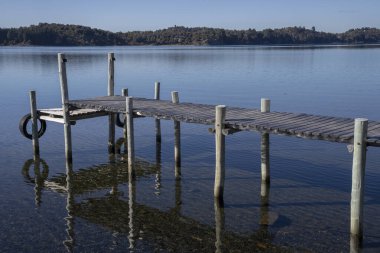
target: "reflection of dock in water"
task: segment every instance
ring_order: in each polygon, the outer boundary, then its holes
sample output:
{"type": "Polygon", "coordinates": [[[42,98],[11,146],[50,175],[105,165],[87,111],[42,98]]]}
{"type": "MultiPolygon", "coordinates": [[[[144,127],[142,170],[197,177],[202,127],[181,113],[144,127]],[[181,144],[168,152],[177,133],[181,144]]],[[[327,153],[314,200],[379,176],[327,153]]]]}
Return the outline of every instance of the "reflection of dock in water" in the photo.
{"type": "MultiPolygon", "coordinates": [[[[73,172],[71,181],[73,188],[72,190],[74,195],[82,194],[85,192],[93,191],[115,187],[119,184],[125,184],[129,182],[128,177],[128,163],[120,163],[114,164],[105,164],[82,169],[73,172]]],[[[66,175],[64,174],[52,176],[49,180],[45,181],[45,187],[60,192],[67,192],[66,185],[66,175]]],[[[136,160],[136,177],[138,178],[156,174],[157,170],[156,166],[148,162],[141,160],[136,160]]]]}
{"type": "MultiPolygon", "coordinates": [[[[213,252],[216,250],[223,252],[234,249],[243,252],[284,252],[285,250],[270,243],[271,239],[269,231],[264,228],[249,236],[243,236],[230,232],[224,230],[224,208],[216,207],[215,212],[220,213],[219,218],[221,220],[216,220],[216,227],[220,229],[200,223],[196,220],[179,215],[175,207],[167,212],[141,204],[133,203],[133,234],[130,239],[135,240],[140,237],[145,240],[152,241],[160,247],[171,252],[213,252]]],[[[78,203],[74,205],[73,212],[75,216],[103,226],[113,231],[121,233],[129,233],[130,229],[130,207],[128,202],[110,197],[111,198],[91,199],[83,203],[78,203]]]]}
{"type": "Polygon", "coordinates": [[[261,210],[260,228],[251,235],[242,235],[224,230],[225,221],[224,208],[216,200],[214,205],[215,219],[215,226],[203,224],[196,220],[182,215],[181,180],[175,180],[175,198],[173,202],[173,207],[168,212],[136,202],[136,185],[140,177],[150,177],[154,178],[160,168],[146,161],[136,160],[135,169],[135,178],[131,178],[128,172],[128,166],[125,162],[116,161],[101,165],[86,168],[73,171],[71,164],[67,164],[67,174],[54,175],[48,179],[48,165],[41,158],[38,162],[43,165],[40,171],[36,161],[34,170],[35,178],[31,177],[30,167],[33,163],[33,159],[29,159],[21,170],[27,181],[35,183],[39,190],[35,192],[37,200],[41,201],[41,193],[43,188],[65,194],[67,199],[66,204],[67,215],[66,219],[66,238],[63,242],[69,252],[74,252],[76,235],[75,226],[75,219],[80,218],[108,229],[117,234],[122,234],[128,237],[129,246],[131,250],[136,248],[136,240],[148,241],[153,247],[174,252],[225,252],[235,248],[242,252],[289,252],[283,247],[276,246],[271,243],[272,237],[267,224],[268,208],[268,202],[263,203],[261,210]],[[91,191],[95,192],[104,189],[111,189],[110,193],[103,197],[87,198],[77,202],[75,197],[91,191]],[[121,198],[117,191],[120,185],[128,185],[128,195],[121,198]]]}

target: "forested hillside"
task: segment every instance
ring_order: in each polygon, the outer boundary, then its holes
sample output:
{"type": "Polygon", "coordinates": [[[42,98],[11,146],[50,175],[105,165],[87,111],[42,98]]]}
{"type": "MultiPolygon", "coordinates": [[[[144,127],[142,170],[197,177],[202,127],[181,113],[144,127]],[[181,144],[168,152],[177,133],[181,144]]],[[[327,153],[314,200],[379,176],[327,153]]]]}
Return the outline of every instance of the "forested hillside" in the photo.
{"type": "Polygon", "coordinates": [[[166,29],[151,31],[117,32],[118,33],[77,25],[70,25],[41,23],[27,27],[13,28],[0,28],[0,45],[35,45],[58,46],[94,46],[117,45],[259,45],[282,44],[334,44],[338,43],[345,44],[380,43],[380,29],[374,28],[368,28],[352,29],[342,33],[329,33],[318,31],[313,27],[310,30],[303,27],[292,27],[277,29],[266,29],[259,31],[254,29],[242,30],[232,30],[202,27],[190,28],[179,26],[171,27],[166,29]]]}

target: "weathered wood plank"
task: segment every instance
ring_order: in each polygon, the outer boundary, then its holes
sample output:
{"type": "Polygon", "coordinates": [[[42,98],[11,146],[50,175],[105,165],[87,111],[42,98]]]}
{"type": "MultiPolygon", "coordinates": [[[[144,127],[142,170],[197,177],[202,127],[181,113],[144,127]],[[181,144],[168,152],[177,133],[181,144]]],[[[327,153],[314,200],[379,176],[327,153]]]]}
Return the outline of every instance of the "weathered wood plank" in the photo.
{"type": "MultiPolygon", "coordinates": [[[[252,109],[233,107],[228,107],[225,121],[226,127],[237,130],[261,131],[262,132],[295,136],[305,138],[317,139],[348,143],[352,142],[353,136],[354,119],[338,117],[315,115],[300,113],[274,112],[266,112],[262,113],[259,109],[252,109]]],[[[171,101],[139,98],[134,98],[134,105],[133,112],[134,116],[138,115],[160,119],[166,119],[184,122],[212,125],[215,121],[215,105],[187,103],[181,103],[175,104],[171,101]]],[[[70,101],[70,106],[77,108],[86,108],[99,111],[116,112],[121,112],[125,113],[125,99],[121,96],[108,96],[79,100],[74,100],[70,101]]],[[[379,145],[377,139],[380,138],[380,122],[370,121],[368,125],[368,145],[379,145]]]]}

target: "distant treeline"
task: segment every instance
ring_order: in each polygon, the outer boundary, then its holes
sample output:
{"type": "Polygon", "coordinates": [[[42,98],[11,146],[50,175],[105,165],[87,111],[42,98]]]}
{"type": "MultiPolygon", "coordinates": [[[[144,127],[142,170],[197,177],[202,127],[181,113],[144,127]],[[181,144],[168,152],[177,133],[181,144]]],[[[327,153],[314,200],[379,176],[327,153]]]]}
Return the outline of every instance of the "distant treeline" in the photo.
{"type": "Polygon", "coordinates": [[[346,44],[380,43],[380,29],[374,28],[368,28],[352,29],[342,33],[330,33],[318,31],[313,27],[309,30],[304,27],[290,27],[278,29],[266,29],[259,31],[254,29],[242,30],[232,30],[202,27],[192,28],[177,26],[155,31],[113,32],[77,25],[70,25],[41,23],[27,27],[13,28],[0,28],[0,45],[26,45],[61,46],[96,46],[119,45],[257,45],[280,44],[338,44],[336,43],[346,44]]]}

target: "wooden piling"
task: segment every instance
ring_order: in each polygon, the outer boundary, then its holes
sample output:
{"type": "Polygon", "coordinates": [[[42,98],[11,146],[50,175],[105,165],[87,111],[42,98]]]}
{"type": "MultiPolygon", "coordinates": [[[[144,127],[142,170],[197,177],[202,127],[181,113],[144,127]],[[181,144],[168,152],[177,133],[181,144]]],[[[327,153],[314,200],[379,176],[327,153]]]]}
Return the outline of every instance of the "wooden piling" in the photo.
{"type": "MultiPolygon", "coordinates": [[[[124,114],[124,125],[123,130],[124,146],[124,153],[127,153],[128,149],[127,134],[127,126],[126,117],[124,114]]],[[[128,89],[124,88],[121,92],[122,96],[126,97],[130,96],[128,94],[128,89]]]]}
{"type": "MultiPolygon", "coordinates": [[[[180,122],[175,120],[174,121],[174,133],[175,137],[174,146],[175,169],[175,177],[177,180],[180,179],[181,175],[181,150],[180,131],[180,122]]],[[[177,104],[179,103],[179,96],[177,91],[172,91],[171,96],[172,94],[172,103],[177,104]]]]}
{"type": "Polygon", "coordinates": [[[216,106],[215,127],[215,139],[216,163],[215,176],[214,193],[214,197],[220,201],[223,201],[224,182],[225,178],[225,137],[222,131],[223,131],[226,113],[226,107],[227,106],[223,105],[216,106]]]}
{"type": "Polygon", "coordinates": [[[128,171],[132,178],[134,177],[134,165],[135,161],[134,152],[134,137],[133,116],[133,98],[131,97],[126,97],[126,118],[127,128],[128,156],[128,171]]]}
{"type": "Polygon", "coordinates": [[[160,82],[155,82],[155,88],[154,99],[156,100],[160,100],[160,82]]]}
{"type": "MultiPolygon", "coordinates": [[[[269,183],[270,181],[270,172],[269,151],[269,133],[265,133],[261,135],[261,175],[262,183],[269,183]]],[[[261,102],[261,112],[265,113],[270,111],[270,100],[262,97],[261,102]]],[[[261,192],[262,198],[263,196],[264,198],[263,193],[267,192],[262,190],[261,192]]],[[[264,186],[264,189],[268,188],[264,186]]]]}
{"type": "MultiPolygon", "coordinates": [[[[110,112],[109,117],[109,131],[108,148],[108,152],[114,155],[115,151],[115,130],[116,124],[115,126],[116,121],[115,114],[110,112]]],[[[114,96],[114,63],[115,59],[114,57],[114,53],[108,53],[108,96],[114,96]]]]}
{"type": "Polygon", "coordinates": [[[115,60],[114,53],[108,53],[108,96],[114,96],[114,62],[115,60]]]}
{"type": "Polygon", "coordinates": [[[35,161],[39,156],[40,154],[39,148],[38,131],[38,121],[37,123],[38,118],[37,111],[36,92],[34,91],[30,91],[30,106],[31,110],[32,130],[32,140],[34,157],[35,161]]]}
{"type": "Polygon", "coordinates": [[[59,75],[60,79],[61,95],[64,124],[65,151],[66,159],[67,163],[72,163],[72,149],[71,128],[70,122],[69,103],[69,99],[67,79],[66,68],[66,64],[67,60],[64,54],[60,53],[59,52],[58,57],[59,75]]]}
{"type": "Polygon", "coordinates": [[[357,236],[361,240],[363,236],[363,207],[364,185],[365,168],[366,160],[367,139],[368,119],[360,118],[355,119],[354,138],[353,166],[352,167],[352,181],[351,204],[351,235],[357,236]]]}

